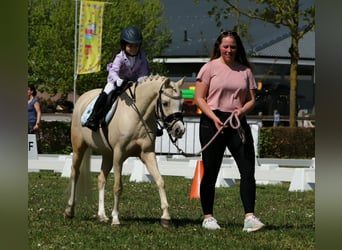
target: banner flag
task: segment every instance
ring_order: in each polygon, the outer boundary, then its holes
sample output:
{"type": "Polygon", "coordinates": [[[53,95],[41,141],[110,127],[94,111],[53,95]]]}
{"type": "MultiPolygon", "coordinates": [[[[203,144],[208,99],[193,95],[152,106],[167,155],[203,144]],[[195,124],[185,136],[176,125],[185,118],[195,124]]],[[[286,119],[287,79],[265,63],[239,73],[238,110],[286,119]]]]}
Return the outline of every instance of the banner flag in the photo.
{"type": "Polygon", "coordinates": [[[80,13],[79,24],[79,38],[78,53],[77,74],[81,74],[94,73],[100,71],[101,63],[102,32],[104,6],[105,2],[89,1],[81,1],[80,13]]]}

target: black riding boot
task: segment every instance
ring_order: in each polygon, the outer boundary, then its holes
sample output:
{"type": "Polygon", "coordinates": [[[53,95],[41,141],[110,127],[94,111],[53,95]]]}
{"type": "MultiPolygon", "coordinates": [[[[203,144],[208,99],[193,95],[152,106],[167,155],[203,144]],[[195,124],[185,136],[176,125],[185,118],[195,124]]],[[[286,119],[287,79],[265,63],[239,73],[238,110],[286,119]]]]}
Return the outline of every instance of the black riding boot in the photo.
{"type": "Polygon", "coordinates": [[[85,126],[92,130],[96,132],[99,128],[99,122],[101,118],[102,118],[104,114],[103,115],[104,108],[106,104],[107,98],[108,95],[104,92],[101,92],[96,101],[93,108],[92,112],[84,125],[85,126]]]}

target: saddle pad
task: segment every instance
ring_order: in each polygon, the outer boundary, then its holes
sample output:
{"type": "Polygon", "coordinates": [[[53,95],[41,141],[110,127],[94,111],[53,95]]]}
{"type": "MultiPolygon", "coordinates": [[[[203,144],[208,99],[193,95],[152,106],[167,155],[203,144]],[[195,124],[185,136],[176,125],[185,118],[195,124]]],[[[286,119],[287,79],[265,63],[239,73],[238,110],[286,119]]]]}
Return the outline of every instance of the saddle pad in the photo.
{"type": "MultiPolygon", "coordinates": [[[[96,101],[98,97],[97,95],[88,105],[83,113],[81,117],[81,123],[83,126],[86,122],[92,111],[96,101]]],[[[105,117],[105,122],[107,125],[113,116],[115,112],[117,104],[118,98],[113,104],[111,107],[111,108],[107,113],[105,117]]]]}

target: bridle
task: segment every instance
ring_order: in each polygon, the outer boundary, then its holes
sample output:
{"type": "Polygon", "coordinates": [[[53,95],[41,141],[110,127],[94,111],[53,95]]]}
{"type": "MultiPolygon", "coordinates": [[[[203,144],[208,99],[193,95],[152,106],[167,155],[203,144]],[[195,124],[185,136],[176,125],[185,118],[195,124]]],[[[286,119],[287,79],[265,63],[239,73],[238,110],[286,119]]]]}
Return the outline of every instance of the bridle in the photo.
{"type": "Polygon", "coordinates": [[[169,94],[163,90],[164,84],[162,84],[161,88],[160,86],[159,94],[155,111],[157,121],[161,128],[165,128],[169,136],[169,137],[173,144],[177,143],[178,138],[177,137],[173,138],[171,134],[174,125],[179,121],[183,123],[184,124],[183,120],[183,116],[182,112],[176,112],[166,116],[164,111],[163,108],[162,99],[162,95],[164,95],[174,100],[179,100],[183,99],[181,94],[174,96],[169,94]]]}
{"type": "MultiPolygon", "coordinates": [[[[165,128],[172,143],[178,148],[177,144],[176,143],[178,139],[177,137],[173,138],[171,134],[174,125],[179,121],[180,121],[184,124],[183,120],[183,116],[182,112],[176,112],[167,116],[166,116],[162,106],[162,102],[161,98],[163,94],[170,98],[174,100],[180,100],[182,99],[182,95],[180,94],[176,96],[170,95],[163,90],[164,84],[162,84],[160,88],[156,106],[155,110],[155,114],[157,119],[157,122],[161,128],[165,128]]],[[[129,82],[123,92],[127,89],[129,90],[130,96],[132,102],[131,104],[134,110],[136,111],[140,118],[144,126],[148,133],[147,133],[150,139],[152,140],[152,139],[148,130],[148,126],[144,120],[142,115],[137,107],[136,108],[135,101],[136,103],[135,93],[137,85],[138,84],[133,82],[129,82]],[[131,86],[133,85],[134,86],[134,90],[132,92],[131,86]]]]}

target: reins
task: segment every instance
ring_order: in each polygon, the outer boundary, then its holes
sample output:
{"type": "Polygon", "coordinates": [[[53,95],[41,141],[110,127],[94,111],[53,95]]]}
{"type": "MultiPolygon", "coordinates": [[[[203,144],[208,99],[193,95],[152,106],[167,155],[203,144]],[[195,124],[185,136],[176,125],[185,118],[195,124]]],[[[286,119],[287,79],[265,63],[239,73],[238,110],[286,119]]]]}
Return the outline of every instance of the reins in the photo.
{"type": "Polygon", "coordinates": [[[200,153],[204,151],[215,139],[222,130],[229,124],[233,129],[237,129],[240,137],[243,143],[245,143],[245,137],[243,129],[241,127],[240,121],[238,116],[237,113],[238,112],[232,112],[230,116],[229,116],[221,127],[210,140],[205,146],[201,148],[201,150],[196,153],[192,154],[186,153],[175,144],[174,144],[178,150],[181,154],[187,157],[196,156],[200,156],[200,153]],[[236,124],[234,124],[234,123],[234,118],[236,122],[236,124]]]}
{"type": "Polygon", "coordinates": [[[152,141],[152,138],[149,131],[148,132],[148,127],[141,113],[135,103],[136,103],[136,93],[135,95],[138,82],[135,82],[135,83],[128,87],[129,93],[130,91],[130,96],[128,95],[131,99],[132,101],[132,106],[134,110],[135,110],[139,117],[139,118],[143,124],[143,126],[144,126],[148,136],[151,141],[152,141]],[[131,86],[134,85],[134,92],[132,92],[131,86]]]}

